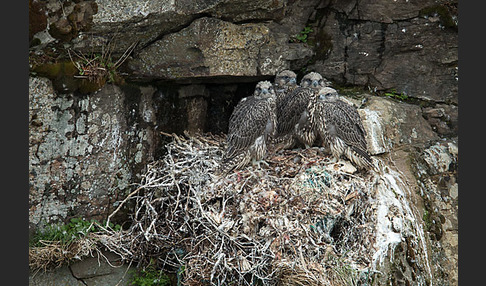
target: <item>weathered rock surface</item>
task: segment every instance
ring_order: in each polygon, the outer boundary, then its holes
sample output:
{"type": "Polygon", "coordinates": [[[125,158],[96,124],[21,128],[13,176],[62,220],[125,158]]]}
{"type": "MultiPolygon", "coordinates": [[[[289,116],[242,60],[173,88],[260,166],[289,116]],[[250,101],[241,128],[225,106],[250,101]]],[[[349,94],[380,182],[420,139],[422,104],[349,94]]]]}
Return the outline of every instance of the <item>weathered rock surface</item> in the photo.
{"type": "Polygon", "coordinates": [[[139,111],[127,108],[125,95],[118,86],[107,85],[98,92],[87,97],[71,94],[59,94],[53,90],[52,85],[48,79],[31,77],[29,81],[29,108],[30,126],[29,155],[30,168],[29,217],[30,223],[37,226],[58,221],[65,221],[74,216],[81,214],[87,218],[103,220],[120,196],[124,196],[128,187],[136,178],[137,169],[139,172],[148,160],[152,160],[155,146],[153,131],[145,126],[136,129],[136,114],[142,114],[150,121],[151,107],[146,107],[139,111]]]}
{"type": "Polygon", "coordinates": [[[119,256],[111,252],[104,251],[95,255],[73,263],[67,266],[62,266],[58,269],[38,272],[29,274],[29,285],[41,286],[56,285],[87,285],[91,286],[130,285],[130,280],[132,273],[126,264],[121,263],[119,256]]]}
{"type": "Polygon", "coordinates": [[[57,269],[50,271],[39,271],[36,273],[29,273],[29,285],[34,286],[51,286],[64,285],[81,286],[85,286],[85,284],[77,279],[72,275],[70,270],[68,266],[64,266],[57,269]]]}
{"type": "Polygon", "coordinates": [[[423,212],[424,223],[430,240],[431,253],[434,275],[437,285],[458,285],[458,176],[457,178],[458,151],[457,138],[437,142],[417,155],[411,162],[419,184],[418,190],[423,200],[424,205],[423,212]]]}
{"type": "Polygon", "coordinates": [[[257,23],[242,24],[238,25],[214,18],[204,17],[193,21],[190,26],[175,33],[166,35],[146,48],[140,51],[129,64],[135,75],[144,78],[167,79],[179,79],[199,77],[234,76],[247,76],[274,75],[280,70],[290,67],[290,60],[303,59],[312,55],[312,51],[307,47],[301,44],[286,44],[287,39],[280,39],[272,34],[268,25],[257,23]],[[299,47],[292,48],[291,45],[299,47]]]}
{"type": "Polygon", "coordinates": [[[373,90],[388,90],[427,100],[457,103],[457,64],[458,46],[456,1],[446,1],[441,5],[436,5],[435,1],[380,1],[341,1],[319,9],[314,21],[317,32],[310,40],[315,42],[317,52],[316,63],[310,66],[338,83],[367,86],[373,90]]]}
{"type": "Polygon", "coordinates": [[[360,113],[364,122],[365,129],[367,132],[367,140],[370,144],[370,152],[375,155],[391,151],[395,149],[407,146],[419,147],[423,148],[439,138],[422,115],[422,111],[419,106],[390,99],[373,96],[369,96],[365,106],[361,108],[360,113]]]}
{"type": "Polygon", "coordinates": [[[395,92],[430,101],[457,104],[458,55],[457,34],[457,1],[350,1],[291,1],[247,0],[243,2],[226,0],[212,1],[159,1],[152,3],[125,0],[114,4],[110,1],[66,1],[62,3],[52,0],[41,7],[34,7],[31,18],[40,23],[33,31],[42,30],[33,36],[45,42],[61,41],[69,47],[85,52],[105,50],[111,40],[112,55],[121,55],[132,43],[139,43],[128,62],[135,79],[189,79],[193,81],[209,77],[272,75],[277,71],[285,68],[315,70],[338,83],[366,86],[373,90],[395,92]],[[313,29],[303,44],[296,38],[306,25],[313,29]],[[43,18],[36,12],[46,10],[50,26],[43,30],[43,18]]]}

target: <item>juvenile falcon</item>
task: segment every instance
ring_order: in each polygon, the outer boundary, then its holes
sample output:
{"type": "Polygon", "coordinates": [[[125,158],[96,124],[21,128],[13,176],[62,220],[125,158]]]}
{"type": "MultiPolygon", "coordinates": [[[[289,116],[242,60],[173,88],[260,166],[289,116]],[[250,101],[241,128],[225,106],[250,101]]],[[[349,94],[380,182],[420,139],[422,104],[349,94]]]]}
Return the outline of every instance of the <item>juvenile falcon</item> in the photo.
{"type": "Polygon", "coordinates": [[[293,71],[289,70],[284,70],[280,72],[275,76],[274,85],[274,87],[276,95],[277,101],[277,107],[279,104],[279,102],[281,102],[283,98],[297,87],[297,84],[296,75],[293,71]]]}
{"type": "Polygon", "coordinates": [[[277,107],[277,137],[273,142],[276,146],[276,150],[292,148],[299,142],[307,148],[312,146],[316,138],[315,131],[310,122],[310,118],[313,113],[315,103],[317,100],[317,91],[326,84],[329,83],[318,73],[312,72],[305,75],[301,81],[301,85],[288,94],[277,107]]]}
{"type": "Polygon", "coordinates": [[[234,169],[239,169],[245,166],[251,161],[256,164],[265,157],[267,150],[267,145],[270,139],[275,134],[276,120],[276,116],[275,112],[276,106],[276,96],[272,84],[268,81],[259,81],[256,86],[253,95],[241,99],[234,109],[230,117],[227,138],[227,145],[220,168],[220,173],[223,174],[227,173],[234,169]]]}
{"type": "Polygon", "coordinates": [[[366,133],[358,112],[353,106],[339,99],[339,95],[335,89],[328,87],[324,87],[319,90],[313,118],[312,119],[312,125],[316,127],[317,135],[323,139],[323,143],[329,148],[333,156],[338,159],[343,155],[347,158],[359,168],[364,169],[372,168],[373,166],[370,156],[367,151],[367,145],[365,137],[366,133]]]}
{"type": "Polygon", "coordinates": [[[301,87],[307,87],[314,88],[318,90],[322,87],[330,86],[331,82],[324,78],[319,73],[315,72],[309,72],[301,79],[300,84],[301,87]]]}

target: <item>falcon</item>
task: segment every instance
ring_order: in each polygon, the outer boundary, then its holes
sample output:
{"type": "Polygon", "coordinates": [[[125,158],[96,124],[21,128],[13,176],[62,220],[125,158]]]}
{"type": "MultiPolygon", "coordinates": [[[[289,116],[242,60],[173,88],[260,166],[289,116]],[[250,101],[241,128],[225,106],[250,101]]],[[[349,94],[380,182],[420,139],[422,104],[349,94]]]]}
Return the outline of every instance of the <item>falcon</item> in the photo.
{"type": "Polygon", "coordinates": [[[313,145],[316,138],[315,130],[311,124],[310,119],[314,109],[318,89],[329,83],[318,73],[314,72],[310,72],[303,77],[301,81],[300,86],[296,88],[287,95],[277,107],[277,132],[276,139],[272,141],[276,146],[276,150],[286,149],[291,148],[300,143],[307,148],[313,145]]]}
{"type": "Polygon", "coordinates": [[[259,81],[256,86],[253,95],[241,99],[234,109],[230,117],[226,143],[227,143],[226,149],[223,155],[220,170],[220,174],[225,174],[235,169],[240,169],[246,166],[251,160],[253,164],[259,164],[266,154],[268,141],[275,135],[276,123],[276,95],[272,84],[268,81],[259,81]]]}
{"type": "Polygon", "coordinates": [[[328,87],[324,87],[319,90],[311,125],[315,127],[317,135],[322,138],[324,145],[328,147],[332,155],[337,159],[344,156],[360,169],[367,169],[373,167],[372,161],[367,149],[367,145],[365,137],[366,133],[359,115],[355,107],[339,99],[339,95],[335,89],[328,87]]]}
{"type": "Polygon", "coordinates": [[[324,78],[319,73],[315,72],[309,72],[301,79],[300,84],[301,87],[307,87],[314,88],[318,90],[322,87],[330,86],[331,82],[324,78]]]}
{"type": "Polygon", "coordinates": [[[289,70],[284,70],[280,72],[275,76],[274,85],[274,87],[276,95],[277,101],[277,107],[281,101],[292,91],[297,87],[296,75],[293,71],[289,70]]]}

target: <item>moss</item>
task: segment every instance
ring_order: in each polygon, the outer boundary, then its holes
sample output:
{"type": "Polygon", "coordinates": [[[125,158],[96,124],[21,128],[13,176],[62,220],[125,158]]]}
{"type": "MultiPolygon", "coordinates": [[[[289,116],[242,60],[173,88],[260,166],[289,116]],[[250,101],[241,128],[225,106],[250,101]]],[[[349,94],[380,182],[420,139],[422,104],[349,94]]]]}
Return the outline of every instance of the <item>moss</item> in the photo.
{"type": "Polygon", "coordinates": [[[41,76],[46,77],[50,79],[55,79],[64,76],[69,76],[71,77],[77,74],[77,70],[73,63],[69,61],[64,62],[44,63],[41,63],[33,67],[33,71],[37,73],[41,76]]]}
{"type": "Polygon", "coordinates": [[[93,81],[86,79],[80,79],[79,84],[79,92],[86,94],[92,92],[94,92],[102,88],[106,82],[106,79],[104,78],[100,78],[99,80],[93,81]]]}
{"type": "Polygon", "coordinates": [[[363,86],[347,85],[340,85],[336,83],[334,83],[332,87],[337,90],[340,95],[342,95],[350,97],[356,99],[362,99],[363,95],[364,94],[368,94],[370,93],[368,89],[364,88],[363,86]]]}
{"type": "Polygon", "coordinates": [[[161,270],[156,269],[152,262],[147,267],[133,271],[132,270],[132,274],[129,285],[144,286],[156,286],[154,285],[163,286],[167,286],[173,284],[170,277],[161,270]]]}
{"type": "Polygon", "coordinates": [[[435,15],[439,16],[440,22],[445,28],[452,28],[457,29],[457,26],[448,7],[444,5],[432,5],[434,6],[429,6],[424,8],[420,10],[419,15],[419,16],[423,17],[428,16],[435,16],[435,15]]]}
{"type": "Polygon", "coordinates": [[[430,213],[427,209],[425,209],[423,215],[422,219],[423,219],[426,230],[430,230],[432,223],[432,219],[430,213]]]}

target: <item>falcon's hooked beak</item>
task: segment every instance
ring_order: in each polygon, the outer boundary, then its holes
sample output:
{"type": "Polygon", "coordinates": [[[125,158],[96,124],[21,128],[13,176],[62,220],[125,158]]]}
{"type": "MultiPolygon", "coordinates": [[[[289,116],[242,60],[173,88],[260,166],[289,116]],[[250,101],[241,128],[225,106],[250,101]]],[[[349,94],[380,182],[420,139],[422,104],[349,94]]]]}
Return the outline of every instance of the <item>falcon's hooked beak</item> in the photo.
{"type": "Polygon", "coordinates": [[[289,83],[296,84],[296,78],[291,78],[289,82],[289,83]]]}
{"type": "Polygon", "coordinates": [[[312,82],[312,86],[314,87],[318,87],[319,85],[319,80],[315,80],[313,81],[312,82]]]}

